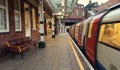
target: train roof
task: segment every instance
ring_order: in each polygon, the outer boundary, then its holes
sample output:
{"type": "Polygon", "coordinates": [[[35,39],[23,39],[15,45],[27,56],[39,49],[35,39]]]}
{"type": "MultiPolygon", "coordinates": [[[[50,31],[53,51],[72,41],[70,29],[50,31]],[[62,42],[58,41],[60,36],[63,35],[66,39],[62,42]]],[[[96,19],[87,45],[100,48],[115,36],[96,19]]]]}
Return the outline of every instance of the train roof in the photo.
{"type": "Polygon", "coordinates": [[[79,26],[81,23],[82,22],[78,23],[77,22],[76,26],[79,26]]]}
{"type": "Polygon", "coordinates": [[[112,6],[107,9],[111,10],[115,9],[119,7],[120,7],[120,3],[117,4],[112,6]]]}
{"type": "Polygon", "coordinates": [[[107,11],[115,9],[119,7],[120,7],[120,3],[117,4],[112,6],[102,11],[95,14],[94,15],[94,16],[104,12],[107,11]]]}
{"type": "Polygon", "coordinates": [[[92,16],[90,17],[87,19],[86,19],[85,23],[88,23],[96,16],[92,16]]]}
{"type": "Polygon", "coordinates": [[[76,26],[80,26],[81,23],[84,23],[84,19],[82,22],[76,24],[76,26]]]}
{"type": "Polygon", "coordinates": [[[120,21],[120,5],[119,8],[112,10],[105,15],[102,20],[102,23],[111,22],[120,21]]]}

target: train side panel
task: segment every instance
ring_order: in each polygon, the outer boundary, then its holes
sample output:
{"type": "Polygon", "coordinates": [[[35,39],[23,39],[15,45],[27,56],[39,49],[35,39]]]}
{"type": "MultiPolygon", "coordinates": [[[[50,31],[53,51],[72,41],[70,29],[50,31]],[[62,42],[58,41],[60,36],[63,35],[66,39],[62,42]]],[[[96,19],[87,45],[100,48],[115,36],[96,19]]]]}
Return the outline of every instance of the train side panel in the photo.
{"type": "Polygon", "coordinates": [[[120,56],[120,51],[116,51],[116,50],[112,48],[108,48],[110,47],[101,43],[98,43],[99,48],[98,46],[97,50],[98,48],[97,54],[98,52],[97,56],[98,54],[97,59],[97,67],[99,70],[103,69],[102,70],[108,69],[106,70],[120,70],[120,60],[119,62],[120,58],[119,54],[120,56]]]}

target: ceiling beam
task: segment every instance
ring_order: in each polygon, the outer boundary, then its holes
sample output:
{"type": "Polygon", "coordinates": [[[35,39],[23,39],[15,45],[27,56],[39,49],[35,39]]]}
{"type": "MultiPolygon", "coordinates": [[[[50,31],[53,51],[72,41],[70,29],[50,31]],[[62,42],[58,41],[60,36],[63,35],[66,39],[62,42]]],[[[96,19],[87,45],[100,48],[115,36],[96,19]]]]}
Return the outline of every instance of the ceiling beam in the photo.
{"type": "Polygon", "coordinates": [[[53,11],[46,1],[45,0],[43,1],[44,7],[43,5],[45,13],[49,15],[51,17],[52,17],[52,13],[53,11]]]}

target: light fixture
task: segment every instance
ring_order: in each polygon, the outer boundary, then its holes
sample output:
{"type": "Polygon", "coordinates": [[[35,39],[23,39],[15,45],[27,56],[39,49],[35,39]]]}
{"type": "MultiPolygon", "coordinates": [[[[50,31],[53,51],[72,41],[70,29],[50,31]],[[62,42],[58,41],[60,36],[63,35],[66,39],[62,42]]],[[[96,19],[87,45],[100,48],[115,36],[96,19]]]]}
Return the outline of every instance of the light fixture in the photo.
{"type": "Polygon", "coordinates": [[[27,11],[32,11],[32,7],[28,7],[23,10],[27,11]]]}

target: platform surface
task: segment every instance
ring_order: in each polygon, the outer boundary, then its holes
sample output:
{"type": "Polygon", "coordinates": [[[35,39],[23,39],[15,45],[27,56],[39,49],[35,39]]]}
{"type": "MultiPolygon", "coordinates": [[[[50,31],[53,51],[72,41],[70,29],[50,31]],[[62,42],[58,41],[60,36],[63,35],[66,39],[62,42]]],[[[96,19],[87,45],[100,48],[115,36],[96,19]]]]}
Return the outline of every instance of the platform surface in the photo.
{"type": "Polygon", "coordinates": [[[25,51],[24,56],[24,57],[25,58],[21,59],[20,55],[16,55],[14,59],[11,59],[10,55],[9,57],[5,57],[4,59],[0,60],[0,70],[80,70],[79,67],[79,66],[76,59],[71,47],[70,46],[69,42],[67,38],[67,34],[66,33],[62,33],[58,35],[54,38],[51,37],[51,35],[46,36],[46,46],[45,48],[41,48],[33,49],[35,48],[30,48],[30,50],[25,51]]]}

